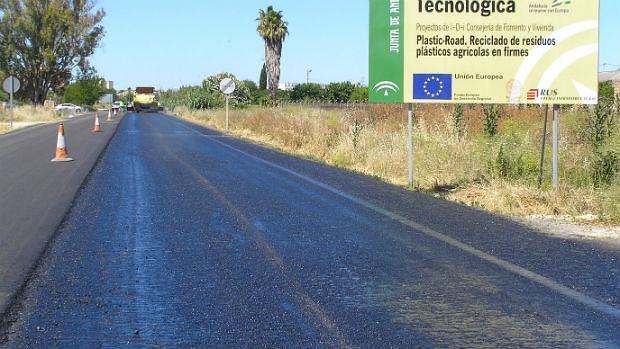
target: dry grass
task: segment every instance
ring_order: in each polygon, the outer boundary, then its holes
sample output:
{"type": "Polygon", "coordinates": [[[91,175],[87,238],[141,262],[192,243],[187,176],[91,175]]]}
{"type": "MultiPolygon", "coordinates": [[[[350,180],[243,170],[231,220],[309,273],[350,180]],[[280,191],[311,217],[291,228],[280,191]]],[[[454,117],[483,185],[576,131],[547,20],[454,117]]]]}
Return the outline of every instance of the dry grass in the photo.
{"type": "MultiPolygon", "coordinates": [[[[620,223],[620,178],[604,190],[594,189],[589,175],[592,152],[589,146],[577,141],[583,111],[566,111],[562,123],[561,172],[563,187],[556,191],[550,189],[550,183],[547,179],[542,190],[537,189],[543,109],[505,107],[499,128],[500,135],[491,139],[482,134],[483,118],[480,109],[465,107],[463,132],[459,137],[455,132],[451,106],[421,106],[416,109],[416,122],[414,134],[416,187],[420,190],[457,202],[504,214],[523,216],[537,214],[581,216],[594,214],[599,222],[620,223]],[[507,174],[499,164],[510,164],[507,174]]],[[[232,134],[266,144],[287,152],[373,176],[397,185],[407,185],[406,114],[402,106],[390,105],[348,110],[328,110],[294,107],[279,109],[252,108],[231,111],[230,122],[232,134]]],[[[223,111],[192,111],[181,108],[175,112],[178,116],[200,124],[222,130],[225,124],[223,111]]],[[[620,153],[620,142],[616,139],[610,146],[620,153]]],[[[547,164],[545,178],[550,178],[547,164]]]]}
{"type": "MultiPolygon", "coordinates": [[[[14,129],[28,126],[39,123],[48,122],[60,119],[61,115],[55,112],[53,108],[36,107],[27,105],[29,106],[20,106],[15,108],[13,117],[14,129]]],[[[10,117],[9,116],[8,111],[5,110],[0,113],[0,134],[10,131],[9,124],[10,117]]]]}

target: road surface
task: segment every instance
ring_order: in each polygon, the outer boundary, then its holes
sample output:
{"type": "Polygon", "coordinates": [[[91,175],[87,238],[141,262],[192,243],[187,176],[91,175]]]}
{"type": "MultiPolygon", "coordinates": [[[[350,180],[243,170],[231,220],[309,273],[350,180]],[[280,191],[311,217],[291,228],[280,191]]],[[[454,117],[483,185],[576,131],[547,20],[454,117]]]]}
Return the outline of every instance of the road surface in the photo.
{"type": "Polygon", "coordinates": [[[20,130],[0,136],[0,315],[11,302],[13,296],[23,284],[25,279],[69,209],[78,190],[115,131],[118,121],[108,122],[103,121],[104,113],[100,113],[104,133],[92,133],[94,122],[94,114],[65,120],[66,139],[69,153],[76,161],[69,163],[51,163],[50,160],[54,157],[57,138],[57,124],[48,124],[20,130]]]}
{"type": "Polygon", "coordinates": [[[620,348],[620,252],[614,248],[545,237],[506,219],[397,188],[369,178],[291,157],[159,114],[128,114],[79,195],[42,262],[4,321],[4,347],[155,347],[420,348],[459,347],[620,348]]]}

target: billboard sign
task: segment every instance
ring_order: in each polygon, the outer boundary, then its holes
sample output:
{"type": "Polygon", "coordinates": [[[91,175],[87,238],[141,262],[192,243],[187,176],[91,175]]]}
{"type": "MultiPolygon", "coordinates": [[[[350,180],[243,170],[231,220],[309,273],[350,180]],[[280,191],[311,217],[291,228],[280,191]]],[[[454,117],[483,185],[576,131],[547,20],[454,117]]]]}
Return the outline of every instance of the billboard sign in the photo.
{"type": "Polygon", "coordinates": [[[105,94],[100,98],[99,103],[102,104],[112,104],[114,98],[112,94],[105,94]]]}
{"type": "Polygon", "coordinates": [[[548,104],[596,104],[598,99],[598,46],[599,0],[370,0],[370,60],[369,97],[371,103],[441,103],[548,104]]]}

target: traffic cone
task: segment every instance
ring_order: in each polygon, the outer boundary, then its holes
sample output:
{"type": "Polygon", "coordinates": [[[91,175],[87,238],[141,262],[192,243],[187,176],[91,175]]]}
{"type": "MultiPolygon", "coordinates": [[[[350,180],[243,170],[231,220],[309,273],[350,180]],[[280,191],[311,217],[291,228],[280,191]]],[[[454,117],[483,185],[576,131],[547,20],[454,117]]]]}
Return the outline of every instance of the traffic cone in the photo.
{"type": "Polygon", "coordinates": [[[96,133],[98,132],[102,132],[102,131],[98,114],[95,114],[95,122],[94,129],[91,131],[96,133]]]}
{"type": "Polygon", "coordinates": [[[107,121],[112,121],[112,114],[110,108],[108,111],[107,117],[107,121]]]}
{"type": "Polygon", "coordinates": [[[67,149],[66,145],[65,138],[64,124],[60,122],[58,129],[57,145],[55,158],[50,161],[55,162],[67,162],[75,160],[71,158],[69,158],[67,149]]]}

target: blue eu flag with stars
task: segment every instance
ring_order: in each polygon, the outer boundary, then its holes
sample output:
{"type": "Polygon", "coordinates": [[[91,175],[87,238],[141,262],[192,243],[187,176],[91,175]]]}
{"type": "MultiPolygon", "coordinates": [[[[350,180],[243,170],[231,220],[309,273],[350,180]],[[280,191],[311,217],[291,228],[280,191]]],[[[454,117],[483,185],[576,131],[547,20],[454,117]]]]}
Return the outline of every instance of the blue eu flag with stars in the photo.
{"type": "Polygon", "coordinates": [[[452,100],[452,74],[414,74],[413,78],[414,82],[414,99],[421,100],[452,100]]]}

